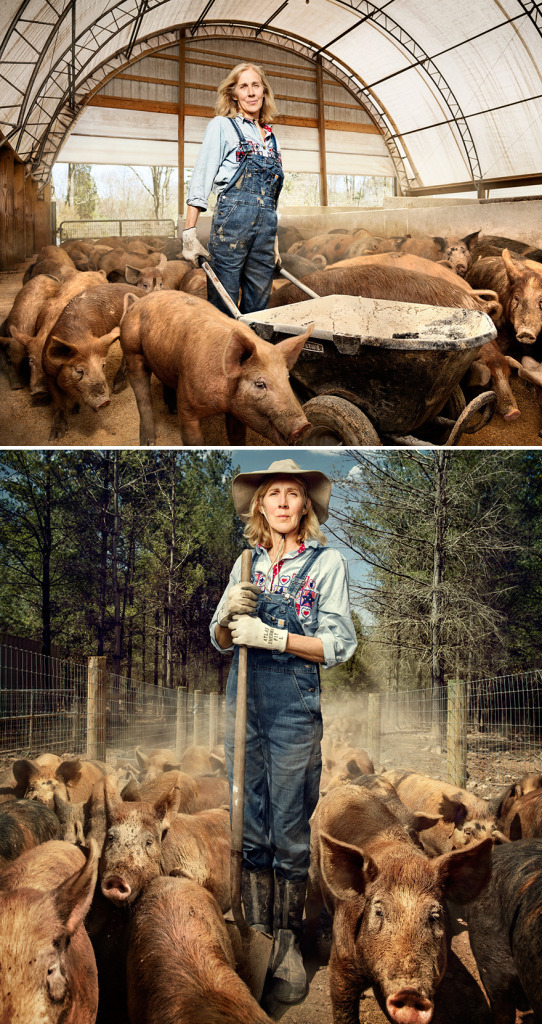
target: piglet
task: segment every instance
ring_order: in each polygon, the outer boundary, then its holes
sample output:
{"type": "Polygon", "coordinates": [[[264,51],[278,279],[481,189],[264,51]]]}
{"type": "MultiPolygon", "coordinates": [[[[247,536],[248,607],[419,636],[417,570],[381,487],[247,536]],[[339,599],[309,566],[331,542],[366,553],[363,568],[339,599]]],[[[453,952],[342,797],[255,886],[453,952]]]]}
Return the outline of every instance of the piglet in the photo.
{"type": "Polygon", "coordinates": [[[122,320],[120,337],[130,381],[135,394],[140,416],[140,444],[155,444],[155,428],[151,402],[150,381],[152,371],[167,388],[176,390],[179,421],[183,444],[199,445],[204,443],[200,420],[225,412],[229,441],[237,443],[246,443],[246,425],[277,444],[295,444],[310,431],[310,425],[289,384],[289,373],[312,330],[312,326],[303,334],[273,345],[261,339],[244,323],[235,323],[204,300],[175,291],[151,292],[128,309],[122,320]]]}

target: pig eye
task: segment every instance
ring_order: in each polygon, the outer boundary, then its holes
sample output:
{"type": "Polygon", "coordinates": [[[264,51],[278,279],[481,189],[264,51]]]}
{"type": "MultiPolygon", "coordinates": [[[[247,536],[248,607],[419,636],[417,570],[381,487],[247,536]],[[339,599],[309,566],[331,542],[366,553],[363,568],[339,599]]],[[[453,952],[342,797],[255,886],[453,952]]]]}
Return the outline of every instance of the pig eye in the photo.
{"type": "Polygon", "coordinates": [[[76,379],[81,380],[84,375],[84,370],[81,368],[74,368],[74,375],[76,379]]]}
{"type": "Polygon", "coordinates": [[[147,848],[152,846],[154,841],[153,841],[152,837],[148,837],[145,844],[147,848]]]}
{"type": "Polygon", "coordinates": [[[267,387],[264,381],[263,380],[259,380],[254,382],[256,388],[263,390],[265,390],[267,387]]]}
{"type": "Polygon", "coordinates": [[[373,906],[373,910],[374,916],[378,919],[384,919],[384,913],[382,905],[379,903],[375,903],[373,906]]]}
{"type": "Polygon", "coordinates": [[[441,915],[440,908],[434,907],[429,913],[429,920],[432,922],[441,922],[441,915]]]}
{"type": "Polygon", "coordinates": [[[66,980],[61,971],[59,962],[55,961],[54,963],[50,964],[47,970],[47,986],[50,997],[53,1002],[61,1001],[65,997],[67,985],[66,980]]]}

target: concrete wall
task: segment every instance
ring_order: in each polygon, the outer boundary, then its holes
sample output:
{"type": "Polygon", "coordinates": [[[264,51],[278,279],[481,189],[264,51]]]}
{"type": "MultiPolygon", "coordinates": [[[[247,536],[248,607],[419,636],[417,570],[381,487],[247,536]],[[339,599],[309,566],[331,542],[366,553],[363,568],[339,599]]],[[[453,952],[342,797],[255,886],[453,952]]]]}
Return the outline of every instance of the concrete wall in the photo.
{"type": "Polygon", "coordinates": [[[353,229],[362,226],[375,235],[385,237],[409,233],[414,236],[428,234],[451,238],[463,236],[479,229],[485,234],[499,234],[523,240],[537,246],[542,245],[542,199],[491,203],[481,203],[476,199],[441,199],[437,200],[417,199],[404,199],[397,197],[386,201],[384,206],[377,208],[303,208],[279,207],[279,223],[284,226],[294,225],[307,237],[336,228],[353,229]]]}

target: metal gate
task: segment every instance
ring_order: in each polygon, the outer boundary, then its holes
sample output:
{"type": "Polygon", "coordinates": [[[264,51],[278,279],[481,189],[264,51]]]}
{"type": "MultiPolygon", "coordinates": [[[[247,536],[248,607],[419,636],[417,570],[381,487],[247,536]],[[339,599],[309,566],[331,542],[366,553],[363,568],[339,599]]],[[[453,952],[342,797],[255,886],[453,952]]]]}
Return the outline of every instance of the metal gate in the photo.
{"type": "Polygon", "coordinates": [[[62,221],[58,229],[59,243],[73,239],[93,239],[110,236],[155,235],[164,235],[170,237],[175,237],[175,222],[171,219],[156,220],[152,219],[132,220],[110,219],[108,220],[96,220],[62,221]]]}

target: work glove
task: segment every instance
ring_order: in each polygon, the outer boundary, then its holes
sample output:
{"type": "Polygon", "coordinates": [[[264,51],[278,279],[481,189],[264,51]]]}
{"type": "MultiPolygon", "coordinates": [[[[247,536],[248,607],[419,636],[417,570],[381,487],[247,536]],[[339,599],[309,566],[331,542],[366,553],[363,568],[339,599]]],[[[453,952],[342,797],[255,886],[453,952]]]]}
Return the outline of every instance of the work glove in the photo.
{"type": "Polygon", "coordinates": [[[279,250],[279,246],[278,233],[275,237],[274,246],[274,267],[277,272],[282,268],[282,261],[279,250]]]}
{"type": "Polygon", "coordinates": [[[201,256],[208,262],[211,258],[209,253],[198,240],[195,227],[183,230],[182,235],[183,246],[182,249],[182,257],[196,267],[198,267],[198,257],[201,256]]]}
{"type": "Polygon", "coordinates": [[[258,586],[249,582],[243,582],[233,585],[228,589],[224,606],[219,611],[218,625],[223,628],[229,628],[232,615],[246,615],[250,616],[256,613],[258,598],[261,592],[258,586]]]}
{"type": "Polygon", "coordinates": [[[229,626],[234,644],[243,645],[252,648],[260,648],[273,651],[285,652],[288,635],[288,629],[276,629],[265,624],[260,618],[247,615],[240,615],[233,618],[229,626]]]}

